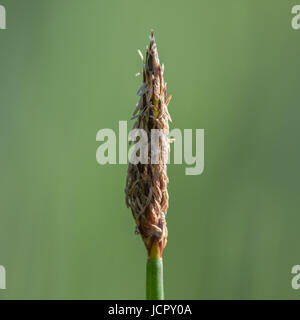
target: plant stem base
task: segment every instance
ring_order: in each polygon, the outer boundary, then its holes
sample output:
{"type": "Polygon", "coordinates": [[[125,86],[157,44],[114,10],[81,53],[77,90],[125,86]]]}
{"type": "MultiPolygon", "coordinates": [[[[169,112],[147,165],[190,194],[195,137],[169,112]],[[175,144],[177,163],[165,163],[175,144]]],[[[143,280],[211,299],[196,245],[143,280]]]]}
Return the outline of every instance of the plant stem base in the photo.
{"type": "Polygon", "coordinates": [[[161,258],[157,258],[153,259],[149,258],[147,262],[146,279],[146,299],[149,300],[162,300],[164,299],[163,278],[163,263],[161,258]]]}

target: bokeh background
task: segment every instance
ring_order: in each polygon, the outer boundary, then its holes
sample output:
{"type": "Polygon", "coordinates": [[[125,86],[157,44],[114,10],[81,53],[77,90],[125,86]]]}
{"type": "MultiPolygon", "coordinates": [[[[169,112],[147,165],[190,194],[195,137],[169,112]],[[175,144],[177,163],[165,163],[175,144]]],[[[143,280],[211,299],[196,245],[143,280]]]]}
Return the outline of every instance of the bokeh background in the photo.
{"type": "Polygon", "coordinates": [[[0,263],[7,269],[7,290],[0,290],[0,299],[144,299],[146,253],[140,237],[134,235],[134,221],[124,202],[124,188],[127,165],[98,165],[95,156],[99,142],[95,141],[97,130],[104,128],[118,129],[118,121],[129,119],[137,101],[136,91],[142,81],[134,73],[141,71],[141,61],[136,51],[139,47],[144,53],[151,28],[155,30],[161,61],[165,63],[165,78],[173,98],[169,107],[173,122],[171,128],[205,128],[205,170],[201,176],[185,176],[185,164],[168,166],[170,205],[167,217],[169,232],[168,244],[164,254],[165,296],[169,299],[300,299],[300,292],[291,288],[291,266],[300,263],[299,237],[300,219],[299,209],[300,161],[299,138],[300,99],[299,80],[300,32],[291,28],[291,8],[298,2],[281,0],[169,1],[29,0],[1,0],[7,11],[7,31],[0,30],[0,142],[1,146],[0,169],[0,263]]]}

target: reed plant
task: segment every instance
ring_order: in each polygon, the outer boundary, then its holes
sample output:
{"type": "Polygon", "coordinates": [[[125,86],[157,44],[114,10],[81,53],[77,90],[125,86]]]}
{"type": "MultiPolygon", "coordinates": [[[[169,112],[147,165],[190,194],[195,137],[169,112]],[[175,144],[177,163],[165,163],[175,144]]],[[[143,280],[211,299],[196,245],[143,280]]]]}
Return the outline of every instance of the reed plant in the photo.
{"type": "Polygon", "coordinates": [[[167,99],[167,86],[164,80],[164,65],[160,64],[156,43],[152,32],[150,38],[150,43],[146,50],[145,59],[140,52],[143,62],[143,82],[138,91],[139,100],[134,111],[132,119],[135,119],[133,129],[142,129],[147,132],[148,146],[147,163],[129,163],[125,190],[127,207],[131,208],[132,213],[136,224],[136,231],[141,237],[146,247],[148,256],[146,272],[146,299],[153,300],[159,300],[164,299],[163,276],[163,251],[166,245],[168,232],[166,224],[166,217],[169,201],[169,197],[167,187],[168,182],[167,169],[167,164],[170,141],[168,137],[170,116],[168,110],[168,106],[171,96],[167,99]],[[153,160],[153,151],[151,147],[153,140],[151,133],[153,129],[157,129],[162,132],[157,142],[156,150],[160,151],[155,162],[153,160]]]}

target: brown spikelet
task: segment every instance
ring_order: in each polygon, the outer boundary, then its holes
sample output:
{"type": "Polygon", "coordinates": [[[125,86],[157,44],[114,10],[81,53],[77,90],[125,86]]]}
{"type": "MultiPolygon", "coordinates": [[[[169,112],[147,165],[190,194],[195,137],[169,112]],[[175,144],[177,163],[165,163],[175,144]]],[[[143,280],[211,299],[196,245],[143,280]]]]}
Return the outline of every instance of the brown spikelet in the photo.
{"type": "Polygon", "coordinates": [[[136,120],[133,129],[143,129],[147,132],[148,142],[148,164],[144,164],[140,163],[136,164],[129,163],[128,171],[125,190],[127,207],[131,208],[133,216],[136,222],[137,232],[140,233],[150,256],[151,249],[154,244],[158,245],[161,255],[167,241],[167,230],[165,217],[168,207],[168,196],[167,185],[168,181],[166,164],[168,156],[169,146],[169,140],[167,136],[169,133],[169,126],[168,121],[171,120],[167,107],[170,97],[167,101],[166,85],[163,78],[164,65],[160,65],[155,39],[152,32],[150,38],[150,45],[147,47],[143,70],[143,83],[137,93],[140,97],[133,115],[136,120]],[[158,146],[159,154],[158,161],[154,165],[151,161],[151,129],[159,129],[163,132],[158,141],[158,146]]]}

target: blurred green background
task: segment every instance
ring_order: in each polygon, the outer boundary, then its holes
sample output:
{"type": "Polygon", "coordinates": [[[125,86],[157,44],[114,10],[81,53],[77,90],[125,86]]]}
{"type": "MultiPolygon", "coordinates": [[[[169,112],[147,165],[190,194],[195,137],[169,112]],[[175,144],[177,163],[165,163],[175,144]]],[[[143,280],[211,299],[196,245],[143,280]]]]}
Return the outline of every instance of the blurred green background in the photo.
{"type": "Polygon", "coordinates": [[[144,299],[146,253],[141,239],[134,235],[134,221],[124,202],[124,189],[127,165],[98,165],[95,156],[99,142],[94,141],[98,130],[104,128],[118,129],[118,121],[129,119],[137,101],[136,91],[142,80],[133,75],[141,70],[141,61],[135,50],[145,51],[151,27],[155,30],[161,61],[165,63],[165,78],[168,83],[168,92],[174,94],[169,108],[173,121],[171,128],[205,128],[205,170],[201,176],[185,176],[185,164],[168,166],[170,203],[167,219],[169,231],[168,244],[164,253],[165,293],[167,299],[299,299],[300,292],[291,288],[291,266],[300,264],[299,235],[300,220],[299,209],[300,160],[299,139],[299,102],[300,32],[291,28],[291,7],[300,1],[257,0],[145,1],[53,0],[49,1],[27,0],[1,0],[7,11],[7,31],[0,30],[0,90],[1,94],[0,123],[1,162],[0,169],[0,262],[7,270],[7,290],[0,290],[0,299],[144,299]]]}

